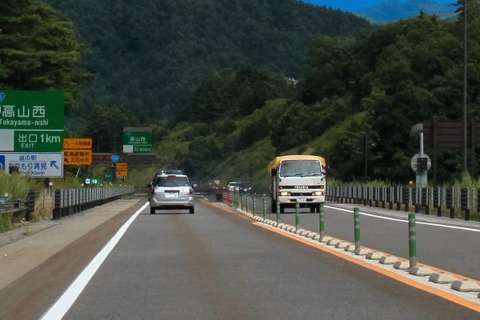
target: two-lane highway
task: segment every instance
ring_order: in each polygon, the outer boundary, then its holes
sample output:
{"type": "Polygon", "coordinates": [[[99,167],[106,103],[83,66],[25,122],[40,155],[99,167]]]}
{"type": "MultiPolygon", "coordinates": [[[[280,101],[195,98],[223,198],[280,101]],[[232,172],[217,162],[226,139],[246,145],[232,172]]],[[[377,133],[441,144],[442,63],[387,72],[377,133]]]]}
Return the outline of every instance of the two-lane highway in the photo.
{"type": "MultiPolygon", "coordinates": [[[[478,313],[438,297],[411,287],[295,240],[257,226],[243,216],[218,209],[198,201],[195,215],[184,211],[160,211],[155,215],[150,215],[147,207],[134,219],[90,280],[88,276],[80,277],[87,284],[78,297],[65,295],[51,310],[72,303],[72,307],[65,312],[64,319],[287,319],[307,318],[340,319],[471,319],[478,317],[478,313]]],[[[55,312],[55,318],[44,318],[58,320],[61,316],[55,312]]]]}

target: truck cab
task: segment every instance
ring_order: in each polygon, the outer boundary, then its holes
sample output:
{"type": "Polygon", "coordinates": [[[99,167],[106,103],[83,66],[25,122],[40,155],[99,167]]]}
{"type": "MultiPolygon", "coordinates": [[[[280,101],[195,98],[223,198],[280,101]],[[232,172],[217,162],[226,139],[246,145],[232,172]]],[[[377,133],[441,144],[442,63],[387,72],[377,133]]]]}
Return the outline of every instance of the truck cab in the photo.
{"type": "Polygon", "coordinates": [[[287,208],[295,208],[297,202],[301,208],[309,207],[311,213],[318,210],[320,204],[325,203],[326,187],[326,162],[323,157],[310,155],[290,155],[288,156],[280,156],[275,158],[270,162],[269,171],[271,178],[271,184],[270,188],[272,203],[272,212],[276,212],[278,204],[281,214],[287,208]]]}

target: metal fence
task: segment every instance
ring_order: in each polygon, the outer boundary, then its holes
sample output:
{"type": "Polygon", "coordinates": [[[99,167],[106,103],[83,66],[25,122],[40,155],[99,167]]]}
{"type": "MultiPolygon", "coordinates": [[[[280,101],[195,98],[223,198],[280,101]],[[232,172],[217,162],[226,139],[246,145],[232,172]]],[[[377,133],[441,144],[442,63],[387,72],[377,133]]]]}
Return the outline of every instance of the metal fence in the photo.
{"type": "Polygon", "coordinates": [[[136,191],[133,186],[124,186],[122,187],[98,188],[63,189],[54,189],[54,199],[53,218],[54,220],[72,214],[118,199],[125,195],[132,194],[136,191]]]}
{"type": "MultiPolygon", "coordinates": [[[[439,187],[420,188],[412,187],[381,187],[359,186],[329,186],[327,190],[326,200],[339,203],[352,203],[385,208],[408,211],[413,210],[417,213],[422,212],[428,215],[434,213],[438,216],[447,215],[451,218],[459,217],[469,221],[473,213],[480,213],[480,189],[469,188],[439,187]]],[[[474,217],[478,220],[478,214],[474,217]]]]}

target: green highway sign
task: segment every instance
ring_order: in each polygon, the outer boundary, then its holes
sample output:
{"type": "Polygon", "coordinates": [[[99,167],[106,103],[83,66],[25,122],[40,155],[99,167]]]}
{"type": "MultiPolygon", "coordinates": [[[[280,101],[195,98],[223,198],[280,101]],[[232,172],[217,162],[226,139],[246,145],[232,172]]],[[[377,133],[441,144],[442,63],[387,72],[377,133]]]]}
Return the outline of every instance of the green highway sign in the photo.
{"type": "Polygon", "coordinates": [[[123,153],[152,153],[152,128],[148,127],[124,127],[123,144],[123,153]]]}
{"type": "Polygon", "coordinates": [[[60,90],[32,91],[5,90],[0,92],[0,151],[41,152],[59,152],[63,150],[64,127],[64,92],[60,90]]]}
{"type": "MultiPolygon", "coordinates": [[[[43,152],[51,152],[52,148],[58,149],[58,145],[63,143],[64,132],[54,131],[47,131],[43,132],[39,131],[27,131],[24,130],[20,131],[15,131],[14,151],[29,151],[33,150],[43,152]]],[[[62,151],[63,145],[62,146],[59,151],[62,151]]]]}

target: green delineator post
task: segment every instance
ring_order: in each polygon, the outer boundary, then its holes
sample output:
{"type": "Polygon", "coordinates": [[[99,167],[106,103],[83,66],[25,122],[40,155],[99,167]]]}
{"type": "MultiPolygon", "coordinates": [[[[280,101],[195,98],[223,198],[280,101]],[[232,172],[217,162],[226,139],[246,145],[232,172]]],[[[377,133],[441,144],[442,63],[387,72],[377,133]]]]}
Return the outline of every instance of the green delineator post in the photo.
{"type": "Polygon", "coordinates": [[[252,206],[252,214],[255,215],[256,215],[256,199],[255,194],[251,197],[253,197],[252,206]]]}
{"type": "Polygon", "coordinates": [[[415,267],[416,265],[416,222],[415,213],[409,213],[408,217],[409,225],[409,260],[410,268],[415,267]]]}
{"type": "Polygon", "coordinates": [[[277,198],[276,205],[276,219],[277,225],[280,221],[280,203],[278,199],[277,198]]]}
{"type": "Polygon", "coordinates": [[[237,198],[235,193],[233,193],[232,196],[232,205],[235,210],[237,209],[237,198]]]}
{"type": "Polygon", "coordinates": [[[263,219],[266,219],[266,209],[267,211],[266,204],[266,197],[264,193],[263,195],[263,219]]]}
{"type": "Polygon", "coordinates": [[[325,233],[325,223],[324,208],[324,204],[322,203],[320,204],[319,205],[319,225],[320,240],[321,242],[324,237],[325,233]]]}
{"type": "Polygon", "coordinates": [[[299,202],[296,202],[295,205],[295,225],[297,231],[299,228],[300,223],[299,208],[299,202]]]}
{"type": "Polygon", "coordinates": [[[360,250],[361,246],[360,226],[360,216],[359,209],[360,208],[356,207],[354,209],[354,234],[355,248],[355,252],[357,252],[360,250]]]}

